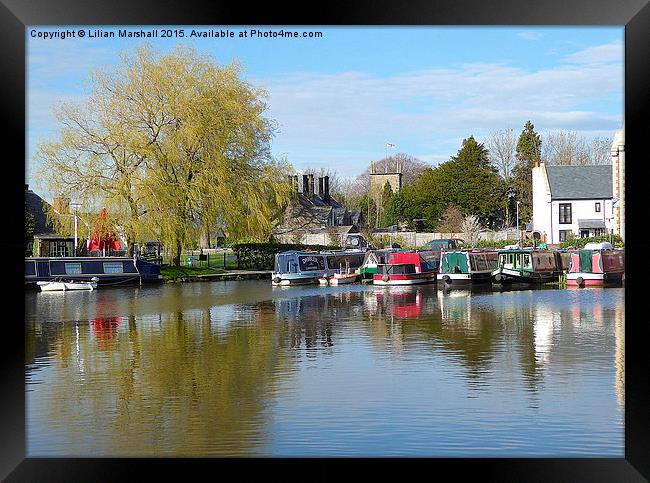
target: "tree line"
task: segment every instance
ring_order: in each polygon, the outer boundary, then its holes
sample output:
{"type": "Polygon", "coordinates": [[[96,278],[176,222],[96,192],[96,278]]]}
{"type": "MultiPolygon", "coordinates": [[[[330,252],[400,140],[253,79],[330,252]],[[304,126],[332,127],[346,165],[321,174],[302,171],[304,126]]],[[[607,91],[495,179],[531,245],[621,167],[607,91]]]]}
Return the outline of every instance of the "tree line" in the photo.
{"type": "Polygon", "coordinates": [[[369,227],[398,225],[410,229],[420,228],[445,232],[461,232],[466,217],[473,216],[480,225],[494,229],[513,227],[516,223],[517,202],[519,202],[519,227],[523,226],[532,220],[532,168],[542,162],[551,165],[611,164],[610,151],[612,139],[596,137],[592,141],[571,131],[548,132],[543,136],[536,131],[533,123],[529,119],[518,134],[512,129],[493,131],[484,142],[479,142],[472,136],[465,139],[456,155],[434,167],[412,156],[402,153],[373,162],[377,173],[398,163],[403,167],[403,187],[399,193],[393,193],[390,185],[386,184],[381,194],[373,196],[368,192],[370,167],[353,181],[337,181],[338,195],[350,205],[362,211],[369,227]]]}

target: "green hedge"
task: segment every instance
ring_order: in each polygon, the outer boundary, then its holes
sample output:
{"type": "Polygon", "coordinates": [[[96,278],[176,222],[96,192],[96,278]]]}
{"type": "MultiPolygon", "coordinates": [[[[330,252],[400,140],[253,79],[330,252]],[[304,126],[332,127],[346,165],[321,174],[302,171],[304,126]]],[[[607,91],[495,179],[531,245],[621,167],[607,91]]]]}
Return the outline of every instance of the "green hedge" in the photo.
{"type": "MultiPolygon", "coordinates": [[[[561,244],[561,248],[570,248],[568,247],[583,248],[586,243],[594,242],[595,243],[606,242],[610,242],[610,235],[602,235],[602,236],[583,238],[570,238],[561,244]]],[[[620,236],[616,234],[611,236],[611,242],[613,246],[618,247],[623,247],[624,244],[620,236]]]]}
{"type": "MultiPolygon", "coordinates": [[[[506,246],[518,244],[516,239],[510,239],[508,240],[491,241],[485,240],[480,240],[473,246],[476,248],[488,247],[497,248],[503,248],[506,246]]],[[[527,240],[522,240],[522,247],[533,247],[533,240],[527,240]]]]}
{"type": "Polygon", "coordinates": [[[291,244],[269,243],[242,243],[233,245],[232,250],[236,253],[239,269],[246,269],[272,270],[274,266],[275,255],[283,251],[300,250],[304,250],[315,251],[341,249],[337,246],[291,244]]]}

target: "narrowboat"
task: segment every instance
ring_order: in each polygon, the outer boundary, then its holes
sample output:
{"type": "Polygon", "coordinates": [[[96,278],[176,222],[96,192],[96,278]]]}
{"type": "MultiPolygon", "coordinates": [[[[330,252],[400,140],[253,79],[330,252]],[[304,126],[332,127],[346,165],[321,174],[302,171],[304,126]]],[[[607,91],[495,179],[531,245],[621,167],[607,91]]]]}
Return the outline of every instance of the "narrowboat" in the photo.
{"type": "Polygon", "coordinates": [[[388,259],[386,263],[377,265],[377,272],[373,276],[373,285],[383,285],[387,286],[398,285],[412,285],[417,284],[432,283],[436,281],[436,272],[432,266],[416,251],[400,251],[388,254],[388,259]]]}
{"type": "Polygon", "coordinates": [[[497,268],[492,272],[493,280],[498,283],[543,283],[556,281],[562,272],[558,266],[555,254],[551,250],[523,249],[507,249],[498,251],[498,257],[497,268]]]}
{"type": "Polygon", "coordinates": [[[567,273],[569,269],[570,265],[571,255],[571,251],[566,249],[561,249],[559,250],[555,250],[554,253],[556,259],[556,263],[559,270],[563,273],[567,273]]]}
{"type": "Polygon", "coordinates": [[[487,283],[491,283],[492,279],[492,273],[497,267],[498,252],[494,251],[472,250],[450,250],[441,252],[440,264],[438,272],[438,282],[447,285],[461,285],[487,283]]]}
{"type": "Polygon", "coordinates": [[[331,277],[335,274],[346,270],[355,271],[361,266],[364,256],[364,252],[359,250],[316,252],[302,251],[290,251],[279,253],[275,256],[275,266],[271,276],[272,284],[276,286],[281,286],[320,283],[327,285],[331,277]]]}
{"type": "Polygon", "coordinates": [[[608,243],[587,243],[584,249],[575,250],[570,253],[570,262],[569,269],[566,275],[566,280],[567,286],[574,286],[578,287],[591,286],[602,286],[610,284],[618,284],[622,282],[624,271],[624,251],[615,249],[608,243]]]}
{"type": "Polygon", "coordinates": [[[287,251],[276,254],[274,270],[271,275],[272,286],[283,286],[307,284],[313,284],[318,283],[319,278],[331,275],[326,268],[325,256],[317,252],[297,251],[287,251]]]}
{"type": "Polygon", "coordinates": [[[60,279],[72,280],[80,282],[96,282],[98,286],[104,286],[149,283],[157,283],[162,282],[162,276],[160,270],[160,265],[137,258],[127,257],[109,256],[105,257],[31,257],[25,258],[25,283],[27,288],[38,288],[38,282],[48,282],[60,279]]]}

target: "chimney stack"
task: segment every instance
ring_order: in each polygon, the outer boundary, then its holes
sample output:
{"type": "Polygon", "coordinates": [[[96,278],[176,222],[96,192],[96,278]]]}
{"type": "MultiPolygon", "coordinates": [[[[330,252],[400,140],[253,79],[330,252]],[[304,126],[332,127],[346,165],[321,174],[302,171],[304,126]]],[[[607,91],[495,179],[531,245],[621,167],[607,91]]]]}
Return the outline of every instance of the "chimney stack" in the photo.
{"type": "Polygon", "coordinates": [[[314,182],[314,176],[313,174],[309,174],[308,176],[309,184],[309,193],[308,195],[310,198],[314,196],[314,187],[315,189],[314,182]]]}
{"type": "Polygon", "coordinates": [[[324,178],[322,177],[318,177],[318,196],[322,199],[324,199],[324,178]]]}
{"type": "Polygon", "coordinates": [[[309,176],[307,175],[303,175],[302,177],[303,179],[303,183],[302,188],[303,195],[309,197],[309,176]]]}
{"type": "Polygon", "coordinates": [[[323,198],[328,204],[330,200],[329,185],[329,176],[324,176],[323,179],[323,191],[324,193],[323,198]]]}

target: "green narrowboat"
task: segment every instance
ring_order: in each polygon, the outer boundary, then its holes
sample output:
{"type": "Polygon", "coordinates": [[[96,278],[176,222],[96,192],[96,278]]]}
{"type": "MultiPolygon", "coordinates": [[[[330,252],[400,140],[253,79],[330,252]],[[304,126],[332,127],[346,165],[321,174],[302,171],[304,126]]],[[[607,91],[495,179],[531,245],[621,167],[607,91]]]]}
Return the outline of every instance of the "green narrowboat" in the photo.
{"type": "Polygon", "coordinates": [[[481,283],[491,283],[492,279],[492,272],[497,268],[497,252],[493,250],[449,250],[441,253],[438,275],[438,281],[447,285],[461,285],[481,283]]]}
{"type": "Polygon", "coordinates": [[[557,281],[562,269],[558,267],[556,255],[550,250],[524,249],[513,249],[499,250],[497,267],[492,273],[493,280],[498,283],[543,283],[557,281]]]}

